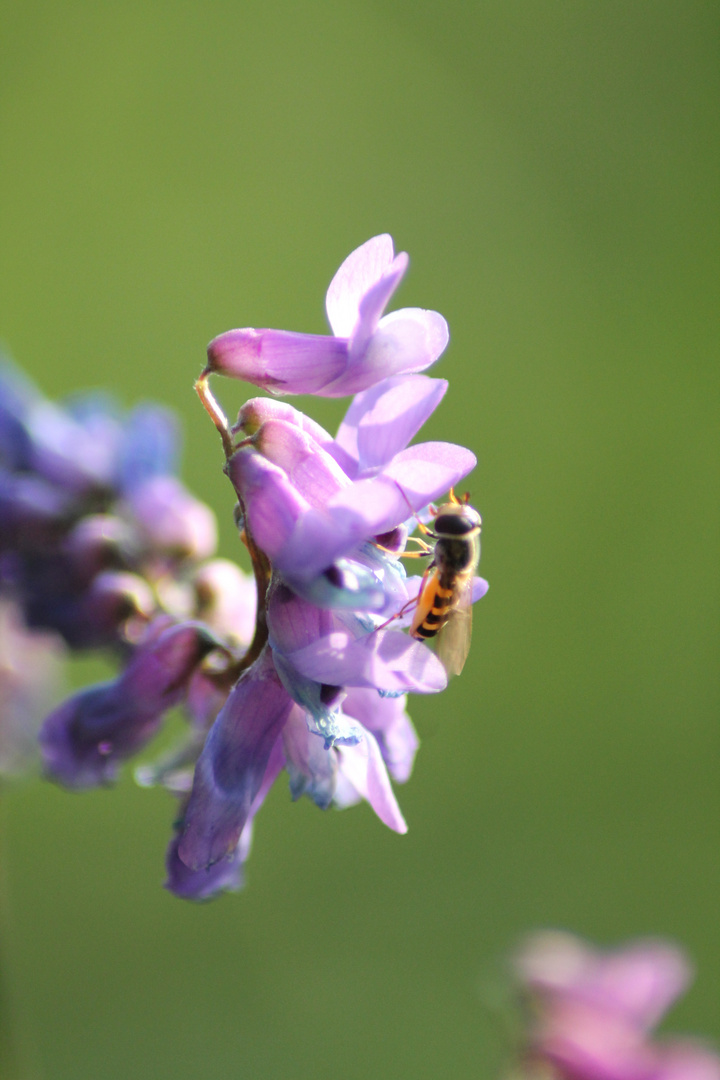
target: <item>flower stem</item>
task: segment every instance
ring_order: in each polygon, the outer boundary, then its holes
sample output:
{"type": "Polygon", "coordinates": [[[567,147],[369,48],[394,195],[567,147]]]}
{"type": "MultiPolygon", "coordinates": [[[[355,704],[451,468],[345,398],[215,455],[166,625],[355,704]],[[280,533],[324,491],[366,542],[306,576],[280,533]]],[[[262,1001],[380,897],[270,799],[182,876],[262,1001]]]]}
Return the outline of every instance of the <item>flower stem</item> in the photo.
{"type": "MultiPolygon", "coordinates": [[[[266,596],[272,572],[268,558],[256,545],[249,530],[244,505],[238,493],[238,505],[235,519],[242,522],[241,537],[250,555],[257,588],[257,613],[254,637],[248,650],[234,670],[237,676],[257,659],[266,644],[268,637],[266,614],[266,596]]],[[[210,372],[206,369],[195,382],[194,387],[206,411],[212,420],[221,437],[226,460],[225,472],[229,477],[227,464],[234,453],[241,447],[252,443],[252,438],[246,439],[237,444],[233,442],[227,418],[209,387],[208,382],[210,372]]]]}
{"type": "Polygon", "coordinates": [[[221,437],[226,460],[232,455],[234,449],[227,419],[222,409],[209,388],[207,374],[203,373],[195,383],[195,389],[205,409],[212,420],[221,437]]]}

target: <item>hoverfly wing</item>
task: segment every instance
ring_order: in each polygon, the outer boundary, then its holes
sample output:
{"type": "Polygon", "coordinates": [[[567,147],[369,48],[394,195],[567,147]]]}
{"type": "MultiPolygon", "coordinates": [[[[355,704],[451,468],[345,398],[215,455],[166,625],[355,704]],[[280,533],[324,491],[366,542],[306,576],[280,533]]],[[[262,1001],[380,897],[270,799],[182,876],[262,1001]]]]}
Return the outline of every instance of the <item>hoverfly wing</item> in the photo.
{"type": "Polygon", "coordinates": [[[470,574],[461,585],[457,601],[451,611],[446,624],[440,632],[437,641],[437,654],[449,676],[459,675],[462,671],[469,652],[472,629],[472,602],[473,578],[470,574]]]}

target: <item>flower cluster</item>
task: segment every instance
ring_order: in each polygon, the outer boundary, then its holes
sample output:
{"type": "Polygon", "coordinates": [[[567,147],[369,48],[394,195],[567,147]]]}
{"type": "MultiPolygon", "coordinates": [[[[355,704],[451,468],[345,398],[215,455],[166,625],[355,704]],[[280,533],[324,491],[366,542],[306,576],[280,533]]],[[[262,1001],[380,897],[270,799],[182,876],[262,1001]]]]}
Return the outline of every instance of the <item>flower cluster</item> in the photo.
{"type": "Polygon", "coordinates": [[[682,953],[674,946],[655,940],[642,940],[613,952],[603,953],[594,950],[569,934],[545,931],[529,939],[515,961],[516,976],[534,1011],[520,1075],[529,1080],[720,1080],[720,1059],[703,1044],[685,1039],[652,1040],[652,1030],[690,981],[690,969],[682,953]]]}
{"type": "MultiPolygon", "coordinates": [[[[215,554],[215,522],[208,508],[189,494],[175,475],[176,445],[172,421],[164,410],[144,405],[124,417],[104,399],[86,398],[55,407],[8,367],[5,372],[0,428],[0,588],[34,632],[54,631],[71,649],[111,648],[121,666],[117,678],[85,689],[60,705],[45,721],[40,738],[47,775],[74,790],[114,781],[120,765],[149,743],[169,710],[180,705],[190,721],[187,736],[165,758],[135,770],[140,784],[163,784],[180,799],[180,810],[167,858],[168,888],[183,898],[204,899],[241,884],[255,815],[280,771],[287,770],[293,799],[305,793],[322,809],[367,800],[384,823],[400,833],[407,829],[389,779],[403,782],[410,774],[418,740],[406,710],[407,692],[433,693],[443,689],[448,676],[429,646],[404,632],[419,595],[421,576],[408,577],[400,560],[415,519],[460,481],[476,464],[471,451],[444,441],[408,445],[446,393],[447,382],[418,374],[436,360],[448,342],[447,326],[439,314],[414,308],[382,315],[407,266],[407,255],[394,256],[391,237],[380,235],[353,252],[334,277],[326,299],[333,337],[251,329],[229,331],[212,341],[197,391],[221,434],[228,477],[235,491],[237,528],[252,561],[253,579],[215,554]],[[274,394],[355,395],[334,438],[306,415],[274,397],[247,400],[231,427],[210,392],[207,380],[214,372],[244,379],[274,394]]],[[[475,578],[471,598],[483,596],[487,583],[475,578]]]]}
{"type": "Polygon", "coordinates": [[[61,659],[70,650],[108,649],[124,667],[120,678],[71,698],[46,721],[41,738],[47,771],[68,787],[81,788],[113,780],[119,764],[154,733],[166,709],[180,699],[198,661],[214,651],[245,650],[253,632],[254,585],[233,563],[212,558],[216,543],[215,519],[208,507],[190,495],[176,477],[177,437],[173,416],[165,409],[144,404],[126,415],[104,396],[86,395],[56,406],[6,361],[0,370],[0,677],[3,687],[0,715],[0,768],[9,773],[26,753],[57,686],[61,659]]]}
{"type": "MultiPolygon", "coordinates": [[[[407,577],[398,556],[403,553],[413,514],[423,511],[471,470],[476,461],[468,449],[448,443],[408,444],[445,395],[447,383],[417,373],[435,361],[447,342],[446,322],[436,313],[411,309],[381,316],[408,263],[405,255],[394,256],[391,238],[383,235],[366,243],[345,261],[328,289],[327,310],[336,338],[256,329],[231,330],[209,344],[208,365],[198,383],[200,395],[224,438],[227,474],[238,498],[237,517],[260,584],[256,658],[245,668],[217,717],[196,764],[192,787],[168,861],[170,887],[182,896],[204,896],[239,883],[250,843],[253,819],[281,768],[287,768],[293,797],[306,793],[319,807],[345,806],[366,798],[385,825],[401,833],[407,830],[388,777],[403,782],[409,775],[418,741],[406,710],[406,692],[438,692],[447,684],[444,668],[429,647],[402,632],[403,616],[417,599],[420,577],[407,577]],[[241,408],[236,423],[229,428],[207,387],[207,377],[217,372],[249,381],[275,394],[355,395],[335,437],[290,405],[270,398],[253,398],[241,408]]],[[[482,596],[487,586],[478,578],[473,596],[482,596]]]]}

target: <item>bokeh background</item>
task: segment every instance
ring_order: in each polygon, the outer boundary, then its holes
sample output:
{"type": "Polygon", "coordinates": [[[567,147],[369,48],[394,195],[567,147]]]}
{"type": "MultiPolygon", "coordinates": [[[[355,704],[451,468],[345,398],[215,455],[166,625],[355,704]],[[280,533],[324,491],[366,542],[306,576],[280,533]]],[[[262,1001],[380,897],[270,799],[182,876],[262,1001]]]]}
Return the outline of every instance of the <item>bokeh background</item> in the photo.
{"type": "MultiPolygon", "coordinates": [[[[717,765],[717,476],[713,419],[716,397],[718,5],[704,0],[365,0],[173,0],[124,0],[123,4],[0,0],[0,338],[51,396],[103,383],[128,405],[151,395],[178,408],[186,430],[185,479],[217,509],[227,556],[239,551],[217,437],[191,390],[209,338],[231,326],[256,325],[324,332],[324,290],[341,259],[369,236],[388,230],[413,261],[396,304],[434,307],[450,321],[451,345],[435,370],[452,388],[423,436],[460,441],[476,450],[480,464],[468,485],[484,519],[482,568],[492,588],[476,611],[474,647],[465,672],[443,695],[411,703],[423,742],[412,781],[398,794],[411,828],[406,838],[389,833],[366,808],[324,814],[277,786],[259,818],[246,892],[203,906],[184,905],[160,888],[173,802],[161,792],[139,790],[129,775],[117,790],[77,796],[38,782],[12,789],[4,807],[7,867],[14,922],[8,965],[30,1053],[45,1080],[156,1078],[497,1078],[505,1038],[491,1003],[501,998],[500,959],[530,927],[563,926],[607,944],[647,932],[680,939],[698,964],[697,984],[669,1018],[671,1028],[719,1037],[720,955],[717,765]]],[[[338,421],[343,402],[315,402],[314,415],[329,427],[338,421]]],[[[241,383],[220,390],[229,412],[245,399],[241,383]]],[[[79,664],[74,677],[95,675],[97,664],[79,664]]]]}

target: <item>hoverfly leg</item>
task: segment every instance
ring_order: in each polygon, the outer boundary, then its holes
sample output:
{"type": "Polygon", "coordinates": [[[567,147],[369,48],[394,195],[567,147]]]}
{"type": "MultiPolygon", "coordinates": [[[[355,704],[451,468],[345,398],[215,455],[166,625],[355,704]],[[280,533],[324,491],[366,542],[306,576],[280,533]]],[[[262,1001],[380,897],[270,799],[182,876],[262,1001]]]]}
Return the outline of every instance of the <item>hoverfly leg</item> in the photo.
{"type": "Polygon", "coordinates": [[[417,606],[419,599],[422,595],[428,576],[432,568],[428,567],[423,574],[418,591],[417,596],[412,597],[395,613],[372,632],[375,633],[385,628],[391,623],[400,618],[413,606],[417,606]]]}

